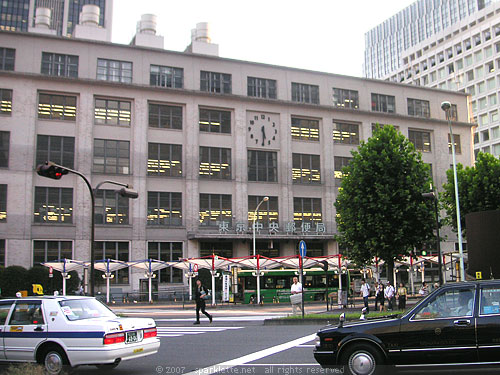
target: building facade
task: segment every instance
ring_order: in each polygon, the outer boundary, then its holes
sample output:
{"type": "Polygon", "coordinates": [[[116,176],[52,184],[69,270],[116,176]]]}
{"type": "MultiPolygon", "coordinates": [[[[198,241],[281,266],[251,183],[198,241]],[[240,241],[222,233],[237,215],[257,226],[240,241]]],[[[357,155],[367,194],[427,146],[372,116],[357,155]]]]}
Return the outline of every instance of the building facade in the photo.
{"type": "MultiPolygon", "coordinates": [[[[93,187],[107,179],[130,184],[140,193],[138,199],[128,200],[117,196],[113,185],[105,184],[96,194],[96,259],[111,258],[127,261],[153,258],[167,261],[216,254],[226,257],[251,256],[254,211],[265,195],[270,198],[259,207],[256,228],[256,253],[271,257],[297,254],[298,241],[307,240],[308,256],[338,254],[334,204],[342,178],[342,168],[350,161],[352,150],[371,136],[375,123],[394,125],[421,150],[424,162],[431,164],[434,181],[441,186],[451,162],[448,126],[439,103],[448,99],[456,108],[454,124],[459,162],[470,166],[473,157],[467,94],[235,60],[207,55],[38,34],[0,31],[0,93],[2,97],[0,126],[0,261],[7,266],[16,264],[26,266],[63,257],[89,261],[90,215],[89,192],[81,179],[71,173],[56,181],[38,176],[34,168],[47,159],[79,171],[89,177],[93,187]]],[[[144,274],[127,269],[118,271],[113,283],[128,291],[137,291],[144,274]]],[[[182,272],[166,270],[160,274],[160,286],[185,283],[182,272]]],[[[452,236],[443,245],[444,251],[453,251],[455,241],[452,236]]]]}

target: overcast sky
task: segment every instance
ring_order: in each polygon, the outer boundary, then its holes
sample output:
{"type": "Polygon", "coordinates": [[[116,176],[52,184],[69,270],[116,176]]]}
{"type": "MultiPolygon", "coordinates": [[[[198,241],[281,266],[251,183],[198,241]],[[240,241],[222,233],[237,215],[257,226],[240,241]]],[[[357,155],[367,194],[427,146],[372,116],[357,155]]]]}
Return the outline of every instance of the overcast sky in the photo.
{"type": "Polygon", "coordinates": [[[414,2],[415,0],[312,0],[305,1],[289,0],[254,0],[250,1],[232,0],[114,0],[113,42],[128,44],[134,36],[137,22],[142,14],[149,13],[157,15],[158,21],[157,33],[165,38],[164,48],[168,50],[183,51],[190,43],[191,31],[198,22],[209,22],[212,42],[219,44],[219,55],[223,57],[361,77],[364,58],[364,33],[414,2]]]}

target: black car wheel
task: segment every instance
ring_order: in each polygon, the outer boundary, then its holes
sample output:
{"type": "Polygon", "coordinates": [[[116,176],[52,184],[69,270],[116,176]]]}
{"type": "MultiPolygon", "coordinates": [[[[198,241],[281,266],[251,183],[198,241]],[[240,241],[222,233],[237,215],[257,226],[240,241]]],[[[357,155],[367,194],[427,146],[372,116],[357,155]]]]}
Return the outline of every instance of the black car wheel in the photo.
{"type": "Polygon", "coordinates": [[[361,343],[356,343],[346,348],[341,357],[341,362],[345,367],[347,374],[356,375],[373,375],[382,372],[376,368],[384,363],[383,358],[379,350],[369,344],[361,343]]]}

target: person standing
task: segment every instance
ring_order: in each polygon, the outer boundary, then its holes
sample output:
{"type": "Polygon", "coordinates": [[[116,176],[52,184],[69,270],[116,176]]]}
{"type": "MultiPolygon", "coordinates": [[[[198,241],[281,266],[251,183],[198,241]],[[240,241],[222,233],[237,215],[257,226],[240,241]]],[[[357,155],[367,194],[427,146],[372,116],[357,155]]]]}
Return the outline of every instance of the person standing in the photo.
{"type": "Polygon", "coordinates": [[[406,307],[407,291],[406,287],[405,287],[404,283],[401,282],[397,291],[398,307],[399,310],[405,310],[406,307]]]}
{"type": "Polygon", "coordinates": [[[423,282],[423,283],[419,291],[419,295],[423,297],[427,296],[429,293],[428,288],[426,282],[423,282]]]}
{"type": "Polygon", "coordinates": [[[378,298],[380,312],[384,310],[384,299],[385,301],[384,294],[384,288],[382,283],[381,282],[378,286],[378,294],[376,298],[378,298]]]}
{"type": "Polygon", "coordinates": [[[395,292],[394,288],[389,281],[387,281],[387,285],[384,291],[384,298],[387,299],[388,303],[388,310],[392,311],[393,307],[393,301],[395,292]]]}
{"type": "Polygon", "coordinates": [[[199,278],[196,282],[195,300],[196,302],[196,321],[192,324],[200,324],[200,309],[203,314],[207,316],[211,324],[213,319],[212,315],[208,314],[205,309],[206,309],[206,304],[205,302],[208,297],[208,293],[207,289],[203,286],[201,281],[199,278]]]}
{"type": "MultiPolygon", "coordinates": [[[[291,294],[294,295],[301,295],[303,292],[302,284],[299,282],[297,277],[293,277],[293,282],[291,288],[291,294]]],[[[298,308],[299,309],[303,312],[302,307],[302,298],[297,298],[297,300],[301,302],[297,303],[292,302],[292,313],[295,314],[298,308]]]]}
{"type": "Polygon", "coordinates": [[[362,284],[360,289],[360,293],[363,298],[365,309],[366,307],[366,313],[370,312],[369,311],[368,299],[369,297],[370,291],[370,287],[368,283],[367,284],[364,278],[360,281],[362,281],[362,284]]]}

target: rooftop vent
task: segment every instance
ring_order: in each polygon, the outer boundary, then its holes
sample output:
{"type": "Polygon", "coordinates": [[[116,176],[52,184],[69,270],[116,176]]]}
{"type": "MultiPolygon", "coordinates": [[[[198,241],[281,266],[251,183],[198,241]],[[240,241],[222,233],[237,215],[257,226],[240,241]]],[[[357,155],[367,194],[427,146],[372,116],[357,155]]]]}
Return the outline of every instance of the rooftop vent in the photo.
{"type": "Polygon", "coordinates": [[[206,22],[196,23],[196,28],[191,30],[191,44],[186,48],[185,52],[215,56],[219,56],[219,48],[218,44],[211,43],[210,32],[209,24],[206,22]]]}
{"type": "Polygon", "coordinates": [[[137,22],[137,30],[136,34],[132,40],[130,44],[132,45],[146,47],[155,48],[159,48],[163,49],[164,45],[164,40],[163,36],[156,35],[157,21],[157,16],[153,14],[143,14],[140,21],[137,22]]]}
{"type": "Polygon", "coordinates": [[[86,26],[97,27],[99,26],[100,10],[99,6],[95,5],[87,4],[82,7],[82,11],[80,14],[80,24],[86,26]]]}
{"type": "Polygon", "coordinates": [[[36,9],[35,23],[35,27],[37,28],[44,29],[48,29],[50,28],[51,18],[51,9],[41,7],[36,9]]]}
{"type": "Polygon", "coordinates": [[[100,8],[96,5],[88,4],[83,6],[79,16],[79,24],[75,25],[73,32],[73,37],[81,39],[93,40],[98,41],[104,41],[111,42],[111,35],[110,30],[99,26],[100,14],[100,8]]]}
{"type": "Polygon", "coordinates": [[[145,34],[156,35],[157,20],[157,16],[153,14],[143,14],[140,21],[138,21],[137,26],[137,32],[140,33],[145,34]]]}

